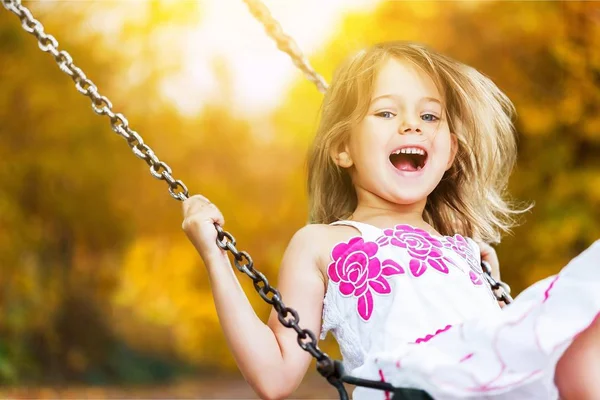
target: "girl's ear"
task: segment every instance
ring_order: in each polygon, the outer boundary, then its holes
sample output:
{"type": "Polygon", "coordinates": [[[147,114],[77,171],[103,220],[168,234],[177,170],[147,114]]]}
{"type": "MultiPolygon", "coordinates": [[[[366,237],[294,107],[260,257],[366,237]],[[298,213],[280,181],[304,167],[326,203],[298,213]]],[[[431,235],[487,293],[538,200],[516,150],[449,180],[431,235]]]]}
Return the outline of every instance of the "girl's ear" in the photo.
{"type": "Polygon", "coordinates": [[[455,133],[450,133],[451,143],[451,147],[450,151],[451,151],[450,157],[447,164],[446,171],[450,169],[454,161],[458,148],[458,142],[457,137],[455,133]]]}
{"type": "Polygon", "coordinates": [[[343,168],[348,168],[352,166],[353,162],[348,150],[346,146],[340,146],[336,149],[331,149],[331,156],[335,163],[339,166],[343,168]]]}

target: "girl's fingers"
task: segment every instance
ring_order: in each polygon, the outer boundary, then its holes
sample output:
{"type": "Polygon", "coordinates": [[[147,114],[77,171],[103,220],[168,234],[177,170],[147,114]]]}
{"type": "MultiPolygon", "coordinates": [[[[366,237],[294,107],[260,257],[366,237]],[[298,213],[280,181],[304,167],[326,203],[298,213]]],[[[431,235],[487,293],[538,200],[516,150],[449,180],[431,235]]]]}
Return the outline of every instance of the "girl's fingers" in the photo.
{"type": "Polygon", "coordinates": [[[184,217],[185,217],[196,212],[203,206],[213,205],[207,198],[201,195],[195,195],[190,197],[184,201],[182,206],[184,217]]]}
{"type": "Polygon", "coordinates": [[[222,214],[217,208],[217,207],[212,204],[211,203],[211,208],[213,208],[215,212],[213,216],[213,221],[214,221],[220,225],[223,226],[224,224],[224,218],[222,214]]]}

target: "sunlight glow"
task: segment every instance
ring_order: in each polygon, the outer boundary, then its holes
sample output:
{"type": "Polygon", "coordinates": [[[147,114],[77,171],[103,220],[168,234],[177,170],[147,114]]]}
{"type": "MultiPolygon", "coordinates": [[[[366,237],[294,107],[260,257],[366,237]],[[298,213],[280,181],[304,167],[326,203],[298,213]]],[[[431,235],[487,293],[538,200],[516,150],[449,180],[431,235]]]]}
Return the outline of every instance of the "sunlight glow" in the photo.
{"type": "MultiPolygon", "coordinates": [[[[247,115],[267,112],[276,107],[292,80],[302,78],[302,73],[296,69],[288,55],[278,50],[273,40],[267,36],[261,24],[253,18],[246,6],[241,0],[206,0],[201,7],[202,17],[197,29],[190,31],[184,39],[182,73],[165,79],[162,88],[164,94],[175,102],[182,113],[191,114],[198,112],[207,101],[229,102],[233,99],[232,107],[238,112],[247,115]],[[230,80],[231,87],[226,87],[217,77],[224,77],[230,80]]],[[[334,32],[345,12],[373,8],[379,1],[370,0],[308,0],[284,1],[266,0],[265,4],[279,21],[284,31],[295,39],[301,49],[308,55],[323,46],[334,32]]]]}

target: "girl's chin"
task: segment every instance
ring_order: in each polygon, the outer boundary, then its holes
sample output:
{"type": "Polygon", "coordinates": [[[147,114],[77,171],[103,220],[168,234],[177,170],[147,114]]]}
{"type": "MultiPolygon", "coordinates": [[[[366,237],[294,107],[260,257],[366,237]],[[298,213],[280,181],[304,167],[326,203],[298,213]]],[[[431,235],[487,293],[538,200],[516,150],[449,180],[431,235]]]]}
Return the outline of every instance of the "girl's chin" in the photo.
{"type": "Polygon", "coordinates": [[[395,181],[392,187],[388,187],[388,199],[396,204],[405,205],[410,205],[420,203],[426,203],[428,196],[432,193],[436,186],[435,184],[427,183],[423,181],[417,182],[399,182],[395,181]]]}
{"type": "Polygon", "coordinates": [[[391,202],[395,204],[407,206],[421,204],[419,203],[425,204],[427,199],[427,195],[418,193],[402,193],[391,198],[391,202]]]}

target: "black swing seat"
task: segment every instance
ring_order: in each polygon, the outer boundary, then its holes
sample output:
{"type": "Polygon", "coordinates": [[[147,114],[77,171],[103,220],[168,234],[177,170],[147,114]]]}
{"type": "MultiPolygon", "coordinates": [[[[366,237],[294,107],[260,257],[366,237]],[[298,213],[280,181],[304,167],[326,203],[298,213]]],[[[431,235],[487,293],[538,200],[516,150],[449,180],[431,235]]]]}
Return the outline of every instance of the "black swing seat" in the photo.
{"type": "Polygon", "coordinates": [[[424,391],[419,389],[405,388],[397,388],[393,393],[391,399],[394,400],[434,400],[431,396],[424,391]]]}
{"type": "Polygon", "coordinates": [[[347,383],[351,383],[357,386],[371,387],[375,389],[389,391],[391,400],[433,400],[433,398],[426,392],[420,389],[410,388],[398,388],[386,383],[361,379],[352,377],[344,376],[341,380],[347,383]],[[381,387],[382,384],[388,386],[388,388],[381,387]]]}
{"type": "Polygon", "coordinates": [[[370,388],[389,392],[391,400],[434,400],[427,392],[420,389],[410,388],[403,388],[395,387],[389,383],[360,378],[345,374],[343,365],[341,361],[328,359],[317,363],[317,370],[337,389],[340,396],[340,400],[348,400],[348,395],[343,383],[345,383],[356,386],[370,388]]]}

